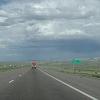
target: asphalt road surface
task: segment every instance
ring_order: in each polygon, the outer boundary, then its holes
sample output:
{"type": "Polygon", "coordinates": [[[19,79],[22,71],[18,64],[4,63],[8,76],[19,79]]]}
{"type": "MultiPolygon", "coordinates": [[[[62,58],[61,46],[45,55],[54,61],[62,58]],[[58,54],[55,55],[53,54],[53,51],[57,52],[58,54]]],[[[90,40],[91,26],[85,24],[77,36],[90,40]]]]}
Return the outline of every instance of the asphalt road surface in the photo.
{"type": "Polygon", "coordinates": [[[37,69],[38,70],[30,70],[24,74],[23,75],[19,75],[19,77],[14,80],[9,81],[9,85],[4,88],[2,89],[4,90],[0,90],[0,100],[100,100],[98,99],[92,98],[92,96],[86,96],[89,94],[79,93],[83,91],[81,91],[73,89],[73,86],[71,89],[71,87],[66,85],[66,83],[62,83],[64,82],[57,79],[54,77],[50,76],[47,74],[37,69]]]}

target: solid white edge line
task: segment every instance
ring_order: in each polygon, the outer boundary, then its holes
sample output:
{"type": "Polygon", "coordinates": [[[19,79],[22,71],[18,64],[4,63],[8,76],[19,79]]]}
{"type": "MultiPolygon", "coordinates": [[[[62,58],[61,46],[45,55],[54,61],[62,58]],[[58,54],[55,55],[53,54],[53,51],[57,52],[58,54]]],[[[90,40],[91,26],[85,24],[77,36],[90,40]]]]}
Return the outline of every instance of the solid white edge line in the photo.
{"type": "Polygon", "coordinates": [[[15,82],[13,81],[15,80],[11,80],[11,81],[8,82],[10,83],[15,82]]]}
{"type": "Polygon", "coordinates": [[[80,90],[68,84],[57,78],[51,75],[46,72],[45,72],[38,68],[38,70],[39,70],[46,75],[50,77],[63,84],[64,85],[65,85],[78,92],[84,95],[85,96],[86,96],[91,99],[94,100],[100,100],[96,98],[80,90]]]}

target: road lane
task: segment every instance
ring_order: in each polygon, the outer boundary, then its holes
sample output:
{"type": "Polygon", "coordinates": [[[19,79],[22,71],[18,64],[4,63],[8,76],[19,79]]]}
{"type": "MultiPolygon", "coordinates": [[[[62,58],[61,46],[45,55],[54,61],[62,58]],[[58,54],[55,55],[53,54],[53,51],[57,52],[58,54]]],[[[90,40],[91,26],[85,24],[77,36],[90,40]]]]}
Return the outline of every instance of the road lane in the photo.
{"type": "Polygon", "coordinates": [[[23,76],[18,78],[4,90],[2,91],[0,91],[0,100],[91,100],[91,99],[81,94],[70,88],[66,86],[65,86],[57,81],[47,76],[38,70],[34,71],[31,70],[29,71],[24,75],[23,76]]]}
{"type": "Polygon", "coordinates": [[[84,92],[81,90],[67,83],[66,83],[63,81],[55,77],[44,71],[40,69],[39,69],[41,72],[50,77],[64,85],[76,91],[77,92],[78,92],[84,95],[85,96],[86,96],[93,100],[98,100],[98,99],[90,95],[85,92],[84,92]]]}
{"type": "Polygon", "coordinates": [[[75,87],[91,95],[92,96],[93,96],[99,99],[100,100],[100,79],[89,77],[79,76],[81,75],[69,74],[65,73],[53,70],[47,70],[41,69],[44,71],[50,74],[59,79],[68,84],[70,84],[70,85],[75,87]]]}
{"type": "Polygon", "coordinates": [[[30,67],[25,68],[27,67],[24,68],[21,68],[9,71],[5,72],[0,72],[0,91],[1,91],[7,87],[8,87],[10,81],[12,80],[16,80],[16,78],[21,77],[17,75],[19,75],[23,76],[26,72],[30,70],[30,67]]]}

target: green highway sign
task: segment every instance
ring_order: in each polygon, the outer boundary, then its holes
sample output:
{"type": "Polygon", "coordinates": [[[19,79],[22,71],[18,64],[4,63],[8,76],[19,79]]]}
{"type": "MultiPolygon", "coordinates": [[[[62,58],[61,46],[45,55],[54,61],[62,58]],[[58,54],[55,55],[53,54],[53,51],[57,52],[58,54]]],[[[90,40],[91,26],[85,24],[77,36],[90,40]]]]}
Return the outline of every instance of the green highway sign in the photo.
{"type": "Polygon", "coordinates": [[[72,60],[72,64],[81,64],[81,60],[76,58],[72,60]]]}

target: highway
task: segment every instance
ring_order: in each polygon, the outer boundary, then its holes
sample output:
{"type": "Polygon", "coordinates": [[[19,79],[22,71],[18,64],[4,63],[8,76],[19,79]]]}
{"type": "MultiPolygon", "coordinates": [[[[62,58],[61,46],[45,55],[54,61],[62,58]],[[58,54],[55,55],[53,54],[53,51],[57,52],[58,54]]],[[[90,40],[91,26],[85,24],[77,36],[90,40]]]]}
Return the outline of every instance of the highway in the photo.
{"type": "Polygon", "coordinates": [[[12,76],[14,77],[8,81],[8,84],[3,84],[4,82],[3,83],[1,81],[2,85],[0,87],[1,88],[0,91],[0,100],[100,100],[96,98],[95,97],[90,95],[85,92],[78,89],[55,77],[47,73],[42,70],[38,69],[36,70],[32,70],[30,69],[24,72],[26,73],[23,74],[19,74],[19,73],[14,76],[18,76],[16,77],[12,76]]]}

